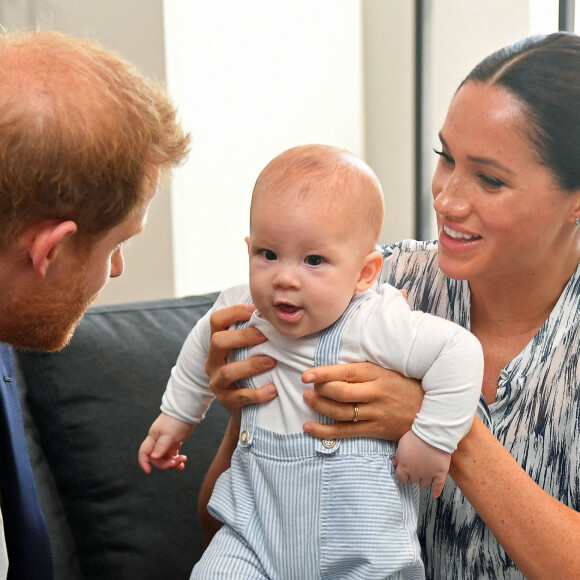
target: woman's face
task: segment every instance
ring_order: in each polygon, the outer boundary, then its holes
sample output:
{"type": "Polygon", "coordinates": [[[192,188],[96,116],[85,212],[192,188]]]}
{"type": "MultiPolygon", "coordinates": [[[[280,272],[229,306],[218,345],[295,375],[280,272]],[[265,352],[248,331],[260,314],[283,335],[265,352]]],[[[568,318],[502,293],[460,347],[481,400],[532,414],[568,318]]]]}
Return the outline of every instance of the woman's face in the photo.
{"type": "Polygon", "coordinates": [[[432,182],[432,189],[439,233],[439,263],[443,272],[452,278],[469,280],[492,279],[506,283],[512,275],[522,284],[536,275],[547,275],[556,258],[574,264],[578,262],[578,241],[575,219],[580,213],[580,192],[572,193],[561,191],[551,171],[542,163],[528,136],[527,130],[529,125],[523,104],[508,91],[498,86],[469,82],[455,94],[440,134],[441,146],[438,163],[432,182]]]}

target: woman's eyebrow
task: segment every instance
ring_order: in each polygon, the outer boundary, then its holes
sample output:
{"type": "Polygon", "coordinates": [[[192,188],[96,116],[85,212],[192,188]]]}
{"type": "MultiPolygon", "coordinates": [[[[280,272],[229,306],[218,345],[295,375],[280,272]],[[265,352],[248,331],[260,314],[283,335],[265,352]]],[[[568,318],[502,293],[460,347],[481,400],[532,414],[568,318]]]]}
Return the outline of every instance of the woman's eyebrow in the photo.
{"type": "MultiPolygon", "coordinates": [[[[492,158],[480,157],[471,155],[467,155],[467,159],[471,162],[486,165],[497,168],[511,175],[514,173],[511,169],[497,160],[492,158]]],[[[449,150],[450,149],[441,132],[440,131],[438,135],[443,147],[449,150]]]]}

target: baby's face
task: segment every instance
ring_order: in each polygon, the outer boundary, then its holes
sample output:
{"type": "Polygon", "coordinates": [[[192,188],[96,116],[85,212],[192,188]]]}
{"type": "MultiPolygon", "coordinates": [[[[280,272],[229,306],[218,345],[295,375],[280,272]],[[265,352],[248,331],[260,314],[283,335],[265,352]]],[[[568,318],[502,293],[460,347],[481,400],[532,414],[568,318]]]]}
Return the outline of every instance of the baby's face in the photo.
{"type": "Polygon", "coordinates": [[[312,204],[284,204],[282,208],[270,203],[260,203],[252,214],[252,230],[248,242],[250,270],[250,287],[254,303],[262,317],[266,319],[283,335],[296,338],[316,333],[335,322],[345,310],[354,293],[367,253],[348,224],[348,211],[336,211],[331,215],[312,204]]]}

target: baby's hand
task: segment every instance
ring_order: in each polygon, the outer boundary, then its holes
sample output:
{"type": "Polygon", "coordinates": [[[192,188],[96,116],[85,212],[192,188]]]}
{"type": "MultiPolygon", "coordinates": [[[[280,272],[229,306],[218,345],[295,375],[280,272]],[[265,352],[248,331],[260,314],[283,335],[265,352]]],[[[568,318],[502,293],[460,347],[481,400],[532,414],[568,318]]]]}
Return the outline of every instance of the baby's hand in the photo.
{"type": "Polygon", "coordinates": [[[396,468],[396,476],[398,481],[402,483],[410,482],[418,483],[422,489],[432,485],[432,494],[436,499],[441,494],[450,465],[451,454],[427,444],[411,431],[409,431],[400,439],[393,463],[396,468]]]}
{"type": "Polygon", "coordinates": [[[151,472],[151,464],[159,469],[166,469],[175,468],[182,471],[185,467],[187,456],[179,454],[182,443],[190,434],[193,429],[192,425],[161,413],[152,425],[146,438],[141,445],[138,454],[139,465],[147,474],[151,472]]]}

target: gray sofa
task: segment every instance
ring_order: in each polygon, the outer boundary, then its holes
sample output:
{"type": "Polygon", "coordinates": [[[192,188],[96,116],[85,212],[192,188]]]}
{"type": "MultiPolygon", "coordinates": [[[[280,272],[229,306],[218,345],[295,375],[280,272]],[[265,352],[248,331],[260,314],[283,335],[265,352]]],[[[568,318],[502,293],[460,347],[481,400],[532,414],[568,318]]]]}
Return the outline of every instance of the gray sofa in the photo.
{"type": "Polygon", "coordinates": [[[57,580],[98,579],[185,580],[203,550],[197,511],[197,497],[204,476],[224,433],[229,416],[217,402],[213,404],[207,416],[183,448],[190,459],[183,473],[174,470],[144,475],[137,463],[137,450],[158,410],[168,376],[186,336],[194,324],[212,306],[217,294],[114,306],[89,308],[70,345],[58,353],[16,352],[15,356],[31,458],[52,542],[57,580]]]}

